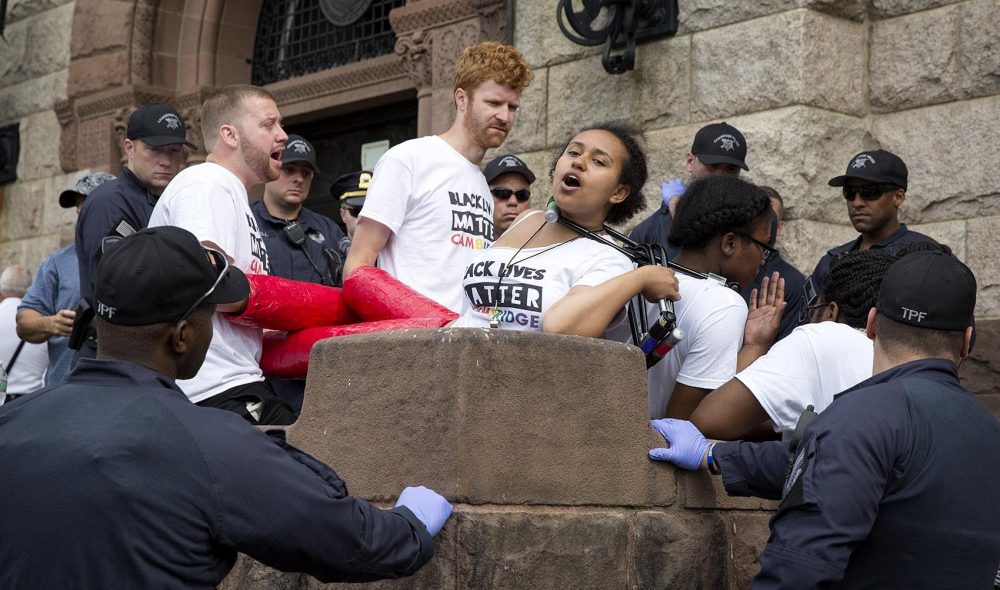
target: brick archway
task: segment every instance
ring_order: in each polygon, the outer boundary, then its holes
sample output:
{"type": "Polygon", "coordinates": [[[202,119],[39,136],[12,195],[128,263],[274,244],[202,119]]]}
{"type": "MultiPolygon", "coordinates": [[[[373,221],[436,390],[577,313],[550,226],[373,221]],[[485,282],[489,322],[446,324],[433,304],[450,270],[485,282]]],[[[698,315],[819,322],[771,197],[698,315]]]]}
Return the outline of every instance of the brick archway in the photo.
{"type": "MultiPolygon", "coordinates": [[[[170,102],[185,117],[191,141],[201,147],[200,106],[206,95],[219,86],[250,81],[250,61],[262,0],[137,0],[109,3],[98,0],[77,0],[73,21],[67,99],[55,105],[61,126],[60,157],[63,170],[99,169],[117,172],[122,160],[121,145],[128,115],[139,105],[157,101],[170,102]]],[[[394,53],[268,85],[285,117],[297,122],[369,108],[415,92],[419,100],[418,133],[423,135],[444,130],[452,118],[451,77],[454,63],[463,48],[482,39],[509,39],[507,0],[408,0],[407,4],[390,12],[390,21],[398,39],[394,53]]],[[[204,155],[192,154],[191,161],[199,161],[204,155]]]]}

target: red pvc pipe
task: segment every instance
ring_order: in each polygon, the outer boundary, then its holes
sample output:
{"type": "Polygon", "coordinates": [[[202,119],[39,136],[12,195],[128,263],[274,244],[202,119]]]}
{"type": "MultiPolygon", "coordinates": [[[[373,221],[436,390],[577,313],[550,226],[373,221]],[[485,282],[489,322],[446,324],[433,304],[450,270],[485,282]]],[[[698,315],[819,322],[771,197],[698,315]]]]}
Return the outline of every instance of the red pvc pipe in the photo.
{"type": "Polygon", "coordinates": [[[316,326],[350,324],[360,320],[348,307],[341,289],[307,282],[296,281],[271,275],[249,274],[250,293],[246,310],[238,315],[227,315],[229,320],[239,325],[285,331],[294,331],[316,326]]]}
{"type": "Polygon", "coordinates": [[[375,321],[408,318],[447,318],[450,322],[458,317],[454,312],[434,301],[418,293],[393,277],[383,270],[372,266],[360,266],[344,281],[343,296],[350,308],[365,321],[375,321]]]}

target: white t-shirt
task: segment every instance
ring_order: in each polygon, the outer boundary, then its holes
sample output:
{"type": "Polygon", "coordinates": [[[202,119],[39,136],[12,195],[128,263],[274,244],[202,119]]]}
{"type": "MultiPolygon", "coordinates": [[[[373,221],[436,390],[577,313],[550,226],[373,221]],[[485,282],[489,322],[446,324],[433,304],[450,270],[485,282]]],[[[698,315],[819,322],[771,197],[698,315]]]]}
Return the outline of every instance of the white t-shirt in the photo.
{"type": "MultiPolygon", "coordinates": [[[[742,343],[744,327],[748,313],[747,304],[738,293],[712,280],[695,278],[676,272],[681,299],[673,304],[678,325],[684,332],[685,338],[648,371],[648,411],[651,419],[663,418],[668,402],[677,383],[699,388],[714,390],[732,378],[736,371],[737,355],[742,343]]],[[[651,320],[660,316],[658,305],[649,304],[647,314],[651,320]]]]}
{"type": "Polygon", "coordinates": [[[767,353],[735,376],[751,391],[773,422],[776,432],[791,433],[804,410],[810,403],[818,414],[830,405],[835,395],[871,377],[873,372],[873,344],[864,333],[845,324],[827,321],[814,324],[807,324],[796,328],[787,336],[773,345],[767,353]]]}
{"type": "Polygon", "coordinates": [[[493,221],[493,200],[484,176],[477,165],[468,160],[438,136],[429,136],[404,142],[387,151],[377,162],[360,216],[369,218],[388,227],[393,232],[378,257],[378,266],[415,290],[456,312],[461,312],[464,294],[461,288],[463,272],[492,243],[493,221]]]}
{"type": "Polygon", "coordinates": [[[454,327],[488,327],[495,303],[499,296],[500,328],[529,331],[541,331],[543,317],[552,304],[564,297],[576,285],[595,286],[633,269],[634,265],[627,257],[610,247],[580,236],[559,245],[523,249],[495,246],[481,253],[477,260],[466,267],[463,282],[465,295],[461,317],[455,322],[454,327]]]}
{"type": "MultiPolygon", "coordinates": [[[[158,200],[150,219],[149,227],[168,225],[181,227],[190,231],[201,241],[210,241],[218,245],[234,260],[233,264],[247,274],[267,274],[269,270],[265,245],[249,206],[247,192],[241,181],[224,167],[213,163],[204,163],[184,169],[172,180],[158,200]]],[[[235,325],[217,313],[213,318],[214,334],[204,363],[198,374],[191,380],[177,380],[178,384],[192,402],[199,402],[237,386],[262,380],[263,376],[259,366],[262,343],[262,330],[235,325]]]]}
{"type": "MultiPolygon", "coordinates": [[[[30,393],[43,387],[45,374],[48,364],[48,354],[46,344],[25,343],[12,368],[8,373],[7,394],[23,394],[30,393]]],[[[17,297],[8,297],[0,301],[0,364],[6,369],[20,342],[16,332],[16,312],[21,299],[17,297]]],[[[0,394],[0,406],[4,402],[0,394]]]]}

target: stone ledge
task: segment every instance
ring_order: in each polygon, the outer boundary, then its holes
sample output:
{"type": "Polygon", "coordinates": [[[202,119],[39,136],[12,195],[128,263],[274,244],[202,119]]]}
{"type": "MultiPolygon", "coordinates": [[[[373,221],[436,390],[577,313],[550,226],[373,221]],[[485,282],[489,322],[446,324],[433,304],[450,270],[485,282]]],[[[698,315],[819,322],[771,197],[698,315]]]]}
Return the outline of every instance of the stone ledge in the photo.
{"type": "Polygon", "coordinates": [[[302,418],[288,430],[290,441],[333,465],[359,496],[375,500],[391,499],[406,485],[425,484],[453,500],[466,503],[631,506],[667,506],[677,498],[674,471],[651,463],[645,453],[660,442],[648,425],[645,407],[646,375],[643,357],[633,346],[597,339],[482,329],[444,329],[378,333],[319,341],[312,351],[302,418]]]}

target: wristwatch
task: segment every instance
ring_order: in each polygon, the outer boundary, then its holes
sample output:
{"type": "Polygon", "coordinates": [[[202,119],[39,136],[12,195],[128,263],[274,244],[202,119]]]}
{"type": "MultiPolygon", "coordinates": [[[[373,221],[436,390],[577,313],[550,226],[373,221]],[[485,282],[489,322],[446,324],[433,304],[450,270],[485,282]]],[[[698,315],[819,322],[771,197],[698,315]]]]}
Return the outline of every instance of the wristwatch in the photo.
{"type": "Polygon", "coordinates": [[[714,475],[721,475],[721,470],[718,465],[715,459],[714,454],[714,448],[716,443],[714,443],[709,446],[707,457],[707,466],[710,473],[714,475]]]}

